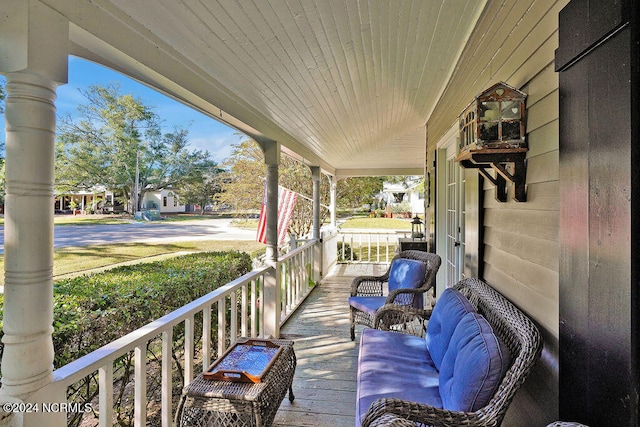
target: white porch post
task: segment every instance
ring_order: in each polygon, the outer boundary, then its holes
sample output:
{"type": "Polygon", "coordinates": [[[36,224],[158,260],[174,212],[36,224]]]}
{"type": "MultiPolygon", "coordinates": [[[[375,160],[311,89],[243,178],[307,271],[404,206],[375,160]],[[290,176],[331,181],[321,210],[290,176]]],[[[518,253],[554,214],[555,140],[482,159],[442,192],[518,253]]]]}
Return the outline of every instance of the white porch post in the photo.
{"type": "MultiPolygon", "coordinates": [[[[7,78],[7,92],[5,118],[6,130],[5,280],[2,371],[2,387],[0,391],[0,401],[29,401],[37,391],[52,381],[54,351],[52,342],[53,322],[53,216],[54,148],[56,120],[54,103],[57,85],[67,83],[68,21],[49,8],[36,1],[4,0],[2,4],[3,12],[0,17],[0,70],[7,78]]],[[[2,422],[11,425],[32,425],[29,414],[8,416],[0,412],[2,422]]]]}
{"type": "Polygon", "coordinates": [[[336,183],[337,179],[334,175],[329,177],[330,181],[330,224],[332,229],[336,229],[336,199],[337,185],[336,183]]]}
{"type": "MultiPolygon", "coordinates": [[[[315,166],[311,167],[313,185],[313,211],[312,234],[312,239],[320,239],[321,218],[320,188],[321,172],[320,167],[315,166]]],[[[323,256],[322,249],[323,248],[322,244],[317,244],[314,249],[313,262],[313,280],[317,282],[321,279],[322,269],[322,260],[323,256]]]]}
{"type": "Polygon", "coordinates": [[[320,202],[320,181],[321,177],[320,168],[321,167],[314,166],[310,167],[312,173],[313,189],[313,207],[312,230],[312,238],[319,238],[321,225],[320,220],[320,211],[321,207],[320,202]]]}
{"type": "Polygon", "coordinates": [[[258,141],[263,150],[267,167],[266,183],[267,187],[267,214],[266,237],[266,263],[274,268],[273,274],[265,277],[263,300],[264,319],[265,317],[264,334],[273,338],[278,338],[280,333],[281,306],[280,299],[281,292],[280,285],[280,271],[277,263],[278,259],[278,233],[277,226],[278,220],[277,216],[278,204],[278,169],[280,157],[280,147],[279,143],[269,140],[258,141]]]}

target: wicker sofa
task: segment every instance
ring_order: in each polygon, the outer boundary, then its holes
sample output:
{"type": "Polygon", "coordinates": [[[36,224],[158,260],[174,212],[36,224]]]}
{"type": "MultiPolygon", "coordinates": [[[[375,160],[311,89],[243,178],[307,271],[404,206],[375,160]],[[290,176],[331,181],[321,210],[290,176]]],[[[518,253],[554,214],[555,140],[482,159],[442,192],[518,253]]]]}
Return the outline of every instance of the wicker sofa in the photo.
{"type": "Polygon", "coordinates": [[[412,425],[445,426],[499,426],[516,392],[522,384],[541,353],[542,343],[538,329],[524,314],[499,293],[483,282],[476,279],[465,279],[443,293],[438,299],[433,310],[399,309],[393,305],[385,305],[376,316],[376,329],[365,329],[362,334],[359,353],[356,413],[356,425],[369,426],[405,426],[412,425]],[[400,331],[425,331],[424,336],[401,333],[393,330],[400,322],[418,324],[422,326],[400,331]]]}

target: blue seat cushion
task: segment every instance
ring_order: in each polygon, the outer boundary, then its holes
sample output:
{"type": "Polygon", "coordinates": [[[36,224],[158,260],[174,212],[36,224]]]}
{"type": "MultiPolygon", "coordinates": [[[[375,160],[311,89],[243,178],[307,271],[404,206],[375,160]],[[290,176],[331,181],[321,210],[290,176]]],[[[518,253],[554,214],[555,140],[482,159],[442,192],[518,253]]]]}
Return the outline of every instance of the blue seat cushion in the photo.
{"type": "Polygon", "coordinates": [[[510,363],[511,356],[507,348],[501,343],[484,317],[477,313],[467,313],[458,324],[450,341],[448,349],[442,361],[440,372],[440,394],[444,408],[453,411],[474,412],[487,404],[495,393],[510,363]]]}
{"type": "Polygon", "coordinates": [[[475,312],[474,308],[464,296],[458,291],[449,287],[441,294],[436,303],[428,323],[425,337],[427,348],[436,367],[439,370],[441,366],[442,360],[447,350],[451,338],[460,320],[468,313],[475,312]]]}
{"type": "MultiPolygon", "coordinates": [[[[409,288],[413,289],[418,288],[424,283],[426,270],[425,262],[409,259],[399,258],[393,260],[389,272],[388,286],[390,291],[402,288],[409,288]]],[[[349,305],[360,311],[367,313],[374,317],[377,310],[385,304],[386,300],[386,296],[353,296],[349,298],[349,305]]],[[[394,303],[407,305],[410,304],[417,308],[423,308],[423,304],[424,296],[413,294],[411,295],[399,295],[394,301],[394,303]]]]}
{"type": "MultiPolygon", "coordinates": [[[[400,288],[411,289],[415,289],[420,287],[424,284],[426,273],[426,266],[424,262],[417,260],[402,258],[393,259],[389,272],[388,287],[390,292],[400,288]]],[[[423,296],[414,294],[400,294],[393,303],[405,305],[411,304],[417,308],[423,308],[423,296]]]]}
{"type": "Polygon", "coordinates": [[[365,329],[361,335],[357,379],[356,416],[356,425],[360,425],[365,414],[373,401],[379,398],[398,398],[442,408],[439,387],[439,375],[429,356],[424,339],[416,336],[389,331],[383,331],[375,329],[365,329]]]}
{"type": "Polygon", "coordinates": [[[356,296],[352,297],[349,297],[349,305],[355,308],[360,311],[370,314],[372,316],[374,316],[377,310],[385,304],[386,298],[385,296],[356,296]]]}

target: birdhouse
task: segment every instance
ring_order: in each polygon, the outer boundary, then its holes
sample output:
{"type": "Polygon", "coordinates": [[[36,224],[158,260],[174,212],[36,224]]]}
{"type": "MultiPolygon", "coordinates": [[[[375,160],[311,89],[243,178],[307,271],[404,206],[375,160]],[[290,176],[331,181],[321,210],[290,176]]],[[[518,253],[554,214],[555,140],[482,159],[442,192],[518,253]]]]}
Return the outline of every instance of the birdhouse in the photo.
{"type": "Polygon", "coordinates": [[[460,139],[460,150],[488,148],[519,148],[526,147],[525,110],[526,94],[500,81],[477,96],[459,117],[460,139]]]}
{"type": "Polygon", "coordinates": [[[500,82],[490,87],[475,98],[459,117],[460,145],[457,160],[463,168],[477,168],[479,173],[496,187],[496,200],[503,202],[507,201],[507,182],[512,183],[514,188],[514,200],[522,202],[526,201],[526,153],[528,149],[526,141],[525,110],[526,94],[504,83],[500,82]]]}

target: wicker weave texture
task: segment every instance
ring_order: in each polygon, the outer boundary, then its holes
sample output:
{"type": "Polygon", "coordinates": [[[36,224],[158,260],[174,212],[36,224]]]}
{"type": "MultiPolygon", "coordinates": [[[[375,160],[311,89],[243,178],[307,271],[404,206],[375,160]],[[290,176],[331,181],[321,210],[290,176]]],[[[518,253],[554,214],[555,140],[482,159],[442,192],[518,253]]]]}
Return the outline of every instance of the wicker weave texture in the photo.
{"type": "Polygon", "coordinates": [[[220,426],[239,427],[251,426],[266,427],[271,426],[277,411],[288,390],[290,402],[294,399],[292,384],[296,366],[296,359],[292,341],[280,340],[271,340],[275,343],[282,346],[282,350],[277,359],[259,383],[248,383],[206,380],[200,375],[184,389],[176,414],[176,426],[199,426],[216,427],[220,426]]]}
{"type": "MultiPolygon", "coordinates": [[[[379,423],[379,418],[390,414],[409,420],[420,426],[499,426],[515,394],[527,377],[542,352],[542,339],[537,328],[529,318],[499,293],[482,281],[472,278],[467,278],[454,285],[489,322],[495,332],[508,347],[512,355],[512,363],[495,394],[487,405],[475,412],[453,412],[409,401],[388,398],[375,400],[369,409],[362,423],[362,427],[384,425],[379,423]]],[[[393,324],[399,320],[395,317],[403,314],[393,307],[385,306],[377,317],[380,329],[391,329],[393,324]],[[384,323],[387,316],[390,323],[384,323]]],[[[425,323],[430,316],[431,310],[415,310],[405,315],[425,323]]]]}
{"type": "MultiPolygon", "coordinates": [[[[441,259],[437,254],[414,250],[406,250],[395,256],[392,261],[401,258],[416,260],[424,262],[426,266],[425,276],[424,281],[421,287],[414,289],[398,289],[390,293],[386,299],[385,304],[392,304],[396,298],[401,294],[408,295],[411,302],[407,305],[399,306],[408,309],[412,308],[411,304],[414,298],[423,297],[425,293],[435,285],[436,274],[441,264],[441,259]]],[[[354,278],[351,285],[351,296],[383,296],[384,283],[388,282],[389,278],[390,268],[382,276],[359,276],[354,278]]],[[[367,313],[361,311],[353,307],[350,307],[350,327],[351,341],[355,340],[355,325],[358,324],[370,327],[374,327],[375,318],[367,313]]]]}
{"type": "Polygon", "coordinates": [[[589,426],[576,422],[557,421],[547,425],[547,427],[587,427],[589,426]]]}

